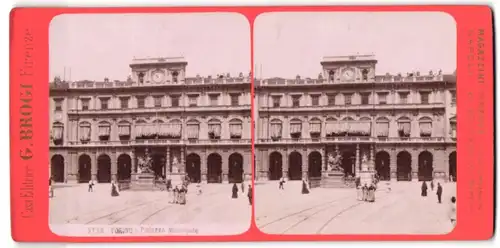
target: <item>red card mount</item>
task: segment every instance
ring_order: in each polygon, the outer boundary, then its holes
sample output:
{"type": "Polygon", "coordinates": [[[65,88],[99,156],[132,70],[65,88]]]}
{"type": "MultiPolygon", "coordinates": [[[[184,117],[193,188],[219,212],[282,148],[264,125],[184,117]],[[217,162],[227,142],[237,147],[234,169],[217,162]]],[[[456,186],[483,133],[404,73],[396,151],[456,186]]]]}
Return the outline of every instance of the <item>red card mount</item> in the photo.
{"type": "MultiPolygon", "coordinates": [[[[494,152],[492,9],[486,6],[300,6],[284,7],[16,8],[11,13],[11,214],[13,239],[21,242],[201,242],[202,241],[484,240],[493,237],[494,152]],[[53,80],[52,58],[48,56],[75,56],[61,46],[87,51],[87,54],[96,54],[98,48],[90,43],[86,48],[69,39],[52,46],[51,28],[56,28],[56,20],[78,14],[81,19],[94,14],[154,14],[149,23],[161,22],[162,15],[182,14],[228,14],[241,21],[247,35],[234,32],[234,43],[242,42],[241,49],[248,49],[237,56],[237,49],[224,45],[225,49],[234,54],[233,68],[238,59],[251,66],[230,74],[214,72],[219,57],[192,62],[186,57],[130,58],[133,61],[123,66],[131,72],[127,81],[116,81],[107,78],[102,83],[93,79],[68,79],[66,74],[53,80]],[[419,13],[446,14],[456,27],[456,70],[385,74],[378,70],[391,58],[359,54],[363,42],[370,32],[362,32],[365,35],[342,36],[347,43],[332,43],[355,47],[336,50],[320,42],[326,39],[308,37],[309,47],[325,47],[320,61],[319,54],[303,55],[303,65],[313,62],[316,75],[300,76],[302,71],[287,56],[299,50],[286,44],[296,42],[309,34],[296,32],[297,37],[288,41],[279,38],[303,24],[304,14],[325,15],[325,23],[332,14],[369,13],[369,14],[399,13],[401,16],[419,13]],[[259,41],[264,20],[274,22],[275,28],[267,43],[259,41]],[[290,71],[276,69],[276,75],[262,73],[273,70],[280,56],[286,58],[290,71]],[[190,75],[186,68],[202,68],[198,62],[214,68],[205,70],[209,76],[190,75]],[[442,204],[439,204],[436,195],[439,187],[443,194],[442,204]],[[327,53],[344,50],[351,55],[327,53]],[[457,201],[455,207],[449,202],[452,195],[457,201]],[[378,121],[383,114],[388,122],[378,121]],[[258,51],[268,45],[266,52],[258,51]]],[[[177,43],[161,37],[160,31],[136,33],[136,36],[165,40],[168,44],[195,43],[197,39],[205,39],[201,31],[195,35],[178,35],[177,43]]],[[[320,33],[347,32],[367,25],[342,26],[336,31],[326,24],[320,33]]],[[[116,48],[139,49],[132,43],[116,44],[116,48]]],[[[61,26],[69,37],[74,21],[61,26]]],[[[436,35],[440,33],[422,32],[407,39],[436,35]]],[[[64,71],[74,77],[86,76],[83,71],[64,71]]],[[[85,62],[94,66],[105,58],[85,62]]],[[[217,39],[233,39],[211,36],[216,47],[217,39]]],[[[234,22],[225,19],[215,26],[234,22]]],[[[228,56],[221,47],[220,59],[228,56]]],[[[417,64],[420,57],[407,57],[417,64]]],[[[112,24],[93,19],[98,25],[112,24]]],[[[104,40],[113,32],[101,33],[104,40]]],[[[191,47],[195,53],[207,52],[191,47]]],[[[178,31],[167,25],[171,34],[178,31]]],[[[134,21],[122,25],[140,25],[134,21]]],[[[103,44],[102,55],[108,54],[103,44]]],[[[391,35],[399,39],[397,30],[391,35]]]]}

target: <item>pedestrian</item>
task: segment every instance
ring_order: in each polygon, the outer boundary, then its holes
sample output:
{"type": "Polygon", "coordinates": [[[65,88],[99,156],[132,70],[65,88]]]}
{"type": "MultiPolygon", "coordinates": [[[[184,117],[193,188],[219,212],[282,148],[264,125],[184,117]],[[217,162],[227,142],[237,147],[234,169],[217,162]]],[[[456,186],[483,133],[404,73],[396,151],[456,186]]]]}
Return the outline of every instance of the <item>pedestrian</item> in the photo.
{"type": "Polygon", "coordinates": [[[93,180],[89,180],[88,187],[88,192],[93,192],[94,183],[93,180]]]}
{"type": "Polygon", "coordinates": [[[112,197],[116,197],[119,196],[118,190],[114,181],[112,181],[111,184],[111,195],[112,197]]]}
{"type": "Polygon", "coordinates": [[[362,186],[362,199],[363,201],[367,201],[368,199],[368,187],[366,183],[362,186]]]}
{"type": "Polygon", "coordinates": [[[438,182],[437,186],[437,190],[436,194],[438,198],[438,203],[441,204],[441,199],[443,191],[441,184],[438,182]]]}
{"type": "Polygon", "coordinates": [[[374,184],[375,183],[371,183],[369,187],[368,188],[368,197],[367,201],[370,202],[374,202],[375,200],[375,194],[376,188],[374,184]]]}
{"type": "Polygon", "coordinates": [[[279,185],[279,189],[284,190],[284,185],[285,181],[283,177],[281,179],[280,177],[279,185]]]}
{"type": "Polygon", "coordinates": [[[166,187],[167,191],[170,191],[172,188],[172,181],[169,175],[166,180],[166,187]]]}
{"type": "Polygon", "coordinates": [[[179,190],[178,196],[179,198],[178,203],[182,205],[185,205],[187,200],[186,197],[187,191],[187,187],[186,185],[182,185],[180,189],[179,190]]]}
{"type": "Polygon", "coordinates": [[[49,198],[52,198],[54,195],[54,193],[52,185],[52,177],[49,177],[49,198]]]}
{"type": "Polygon", "coordinates": [[[422,197],[426,197],[427,196],[427,192],[428,188],[426,182],[427,181],[423,181],[421,188],[421,195],[422,197]]]}
{"type": "Polygon", "coordinates": [[[450,220],[452,225],[455,226],[456,224],[456,197],[452,196],[454,197],[451,197],[451,200],[448,212],[448,216],[450,220]]]}
{"type": "Polygon", "coordinates": [[[363,199],[363,195],[362,186],[361,188],[360,183],[356,183],[357,199],[358,201],[362,201],[363,199]]]}
{"type": "Polygon", "coordinates": [[[309,190],[305,180],[304,178],[302,181],[302,194],[309,194],[309,190]]]}
{"type": "Polygon", "coordinates": [[[241,190],[243,194],[245,190],[245,185],[243,180],[241,183],[241,190]]]}
{"type": "Polygon", "coordinates": [[[179,190],[178,186],[175,186],[174,190],[173,188],[173,202],[174,204],[178,203],[178,198],[179,190]]]}
{"type": "Polygon", "coordinates": [[[434,183],[432,179],[430,183],[431,191],[434,191],[434,183]]]}
{"type": "Polygon", "coordinates": [[[251,184],[249,184],[248,187],[248,191],[247,195],[249,202],[250,205],[252,205],[253,201],[252,202],[253,196],[253,192],[251,184]]]}
{"type": "Polygon", "coordinates": [[[238,198],[238,188],[236,184],[237,183],[234,183],[232,189],[232,198],[234,199],[238,198]]]}

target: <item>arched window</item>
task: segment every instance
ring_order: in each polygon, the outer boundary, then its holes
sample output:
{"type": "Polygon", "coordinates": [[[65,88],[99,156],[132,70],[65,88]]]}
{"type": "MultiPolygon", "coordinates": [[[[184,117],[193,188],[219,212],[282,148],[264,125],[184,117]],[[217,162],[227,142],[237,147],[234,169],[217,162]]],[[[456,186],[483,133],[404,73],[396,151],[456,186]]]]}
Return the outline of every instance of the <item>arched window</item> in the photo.
{"type": "Polygon", "coordinates": [[[186,128],[187,138],[191,140],[194,140],[199,138],[199,122],[195,120],[189,120],[186,124],[186,128]]]}
{"type": "Polygon", "coordinates": [[[329,118],[326,120],[325,129],[326,137],[333,137],[338,135],[339,129],[339,125],[336,119],[334,118],[329,118]]]}
{"type": "Polygon", "coordinates": [[[390,120],[385,117],[381,117],[376,120],[376,131],[377,137],[382,138],[387,138],[389,135],[390,122],[388,121],[390,120]]]}
{"type": "Polygon", "coordinates": [[[290,122],[290,136],[293,138],[298,139],[296,138],[301,138],[302,128],[302,121],[298,119],[292,119],[290,122]]]}
{"type": "Polygon", "coordinates": [[[131,135],[131,125],[129,122],[125,121],[120,121],[118,124],[118,135],[120,140],[129,140],[131,135]]]}
{"type": "Polygon", "coordinates": [[[220,121],[216,119],[213,119],[208,122],[208,133],[209,139],[220,139],[221,137],[221,123],[220,121]]]}
{"type": "Polygon", "coordinates": [[[52,131],[51,136],[52,140],[55,145],[59,145],[63,143],[64,126],[63,124],[59,122],[55,122],[52,126],[52,131]]]}
{"type": "Polygon", "coordinates": [[[270,135],[271,139],[275,141],[281,139],[282,135],[282,122],[278,119],[272,119],[270,123],[270,135]]]}
{"type": "Polygon", "coordinates": [[[428,117],[422,117],[419,121],[420,138],[421,137],[431,137],[432,135],[432,119],[428,117]]]}
{"type": "Polygon", "coordinates": [[[310,120],[309,125],[309,129],[310,135],[312,138],[316,138],[320,137],[321,133],[321,120],[317,118],[314,118],[310,120]]]}
{"type": "Polygon", "coordinates": [[[410,137],[411,133],[411,121],[409,118],[405,117],[400,117],[402,118],[398,119],[398,133],[399,137],[403,138],[407,138],[410,137]]]}
{"type": "Polygon", "coordinates": [[[110,137],[111,130],[111,126],[109,122],[103,122],[105,121],[98,123],[98,136],[100,141],[109,141],[110,137]]]}
{"type": "Polygon", "coordinates": [[[91,124],[88,122],[81,122],[79,125],[79,138],[81,142],[85,143],[90,142],[91,138],[91,124]]]}
{"type": "Polygon", "coordinates": [[[242,121],[238,119],[232,119],[229,123],[230,138],[233,139],[241,139],[242,135],[242,121]]]}

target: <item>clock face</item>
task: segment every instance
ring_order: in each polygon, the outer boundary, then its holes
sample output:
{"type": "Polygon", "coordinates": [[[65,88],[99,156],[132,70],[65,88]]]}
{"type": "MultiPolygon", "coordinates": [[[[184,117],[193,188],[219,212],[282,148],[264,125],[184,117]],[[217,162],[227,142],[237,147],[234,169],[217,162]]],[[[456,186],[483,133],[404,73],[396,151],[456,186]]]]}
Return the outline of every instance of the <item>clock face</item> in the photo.
{"type": "Polygon", "coordinates": [[[157,83],[163,82],[165,76],[163,72],[159,71],[154,71],[156,72],[153,72],[152,76],[152,80],[157,83]]]}
{"type": "Polygon", "coordinates": [[[343,71],[343,78],[346,80],[353,80],[354,78],[354,70],[350,68],[343,71]]]}

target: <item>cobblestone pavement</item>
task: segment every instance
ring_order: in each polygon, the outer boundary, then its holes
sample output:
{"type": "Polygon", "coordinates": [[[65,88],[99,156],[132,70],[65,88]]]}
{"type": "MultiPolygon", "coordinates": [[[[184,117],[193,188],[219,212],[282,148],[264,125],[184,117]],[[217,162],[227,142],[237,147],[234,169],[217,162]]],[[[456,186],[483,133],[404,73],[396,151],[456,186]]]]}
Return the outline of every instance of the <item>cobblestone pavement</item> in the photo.
{"type": "Polygon", "coordinates": [[[320,188],[312,189],[309,195],[301,195],[301,182],[287,182],[284,190],[278,190],[278,182],[257,183],[255,188],[256,198],[256,222],[261,231],[271,234],[444,234],[450,232],[453,228],[447,216],[449,198],[456,195],[456,185],[452,183],[443,183],[443,203],[438,205],[436,192],[429,189],[427,197],[420,197],[420,182],[393,182],[389,184],[382,182],[376,194],[376,199],[374,203],[356,201],[356,191],[352,189],[328,189],[320,188]]]}
{"type": "Polygon", "coordinates": [[[222,225],[224,230],[231,229],[233,233],[227,234],[238,234],[247,231],[251,222],[251,210],[246,193],[239,192],[239,198],[231,199],[232,184],[213,184],[203,185],[203,194],[196,195],[195,185],[188,186],[187,205],[171,204],[168,191],[122,191],[118,197],[110,197],[111,188],[110,184],[97,184],[94,192],[87,192],[87,185],[81,185],[71,187],[59,187],[55,189],[55,196],[50,199],[50,211],[49,215],[50,223],[55,225],[66,224],[107,225],[140,225],[145,226],[162,225],[174,227],[188,225],[194,227],[201,226],[215,228],[222,225]]]}

